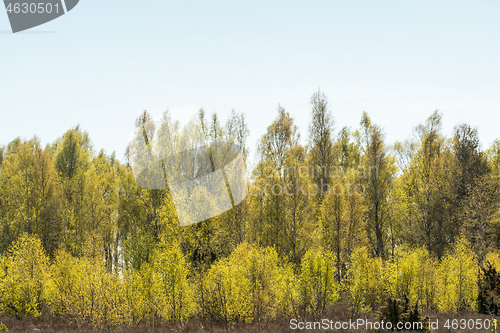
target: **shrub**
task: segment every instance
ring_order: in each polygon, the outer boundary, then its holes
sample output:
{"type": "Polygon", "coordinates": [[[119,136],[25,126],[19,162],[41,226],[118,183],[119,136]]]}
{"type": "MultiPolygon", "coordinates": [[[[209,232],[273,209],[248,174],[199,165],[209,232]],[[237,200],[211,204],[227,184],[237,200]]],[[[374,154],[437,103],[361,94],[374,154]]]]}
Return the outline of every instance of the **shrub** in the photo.
{"type": "Polygon", "coordinates": [[[63,250],[58,250],[53,267],[53,276],[49,290],[51,309],[54,314],[72,317],[79,323],[88,323],[95,326],[110,325],[116,326],[126,322],[123,304],[125,303],[123,290],[124,286],[119,277],[113,275],[107,271],[103,260],[98,258],[75,258],[63,250]]]}
{"type": "Polygon", "coordinates": [[[468,243],[465,239],[460,239],[455,244],[453,250],[444,257],[439,266],[438,310],[443,311],[449,311],[464,310],[476,308],[476,301],[478,293],[477,285],[478,273],[478,267],[476,263],[474,255],[468,243]]]}
{"type": "Polygon", "coordinates": [[[291,317],[296,318],[298,317],[299,295],[299,286],[300,282],[298,277],[295,274],[291,264],[282,264],[276,271],[274,281],[274,291],[276,311],[277,315],[281,315],[287,318],[291,317]]]}
{"type": "Polygon", "coordinates": [[[371,258],[366,247],[362,247],[355,250],[351,256],[351,261],[348,273],[347,287],[351,309],[353,315],[360,311],[369,311],[379,305],[383,300],[387,292],[386,286],[387,282],[386,273],[384,269],[383,264],[380,258],[371,258]]]}
{"type": "Polygon", "coordinates": [[[409,298],[405,295],[403,295],[402,299],[392,298],[394,297],[389,297],[386,304],[380,308],[380,310],[378,313],[378,321],[391,322],[392,326],[391,332],[395,327],[397,330],[397,323],[422,323],[422,328],[416,330],[423,332],[430,332],[428,327],[429,317],[422,317],[419,310],[417,301],[412,307],[409,298]]]}
{"type": "Polygon", "coordinates": [[[496,316],[500,315],[500,273],[491,262],[485,261],[481,267],[481,272],[478,286],[479,288],[477,303],[479,313],[488,314],[496,316]]]}
{"type": "Polygon", "coordinates": [[[49,279],[48,258],[45,254],[39,237],[24,234],[11,246],[6,256],[2,260],[2,267],[0,273],[0,303],[1,307],[7,314],[16,316],[19,319],[30,315],[37,316],[41,315],[45,299],[44,290],[49,279]]]}
{"type": "Polygon", "coordinates": [[[326,307],[334,303],[339,297],[339,292],[340,286],[335,280],[335,261],[332,253],[321,249],[310,249],[304,256],[301,263],[300,286],[300,298],[302,307],[309,313],[316,317],[324,311],[326,307]]]}
{"type": "Polygon", "coordinates": [[[296,313],[297,295],[297,281],[290,266],[281,262],[275,250],[271,248],[262,248],[241,243],[228,258],[220,260],[212,266],[205,277],[199,280],[199,302],[203,316],[207,319],[218,320],[226,323],[235,322],[257,322],[274,318],[280,313],[285,314],[296,313]]]}
{"type": "Polygon", "coordinates": [[[390,286],[393,297],[398,298],[408,297],[411,303],[416,303],[418,299],[425,308],[435,308],[435,303],[437,276],[437,272],[434,266],[434,262],[429,256],[427,250],[421,248],[417,248],[412,250],[402,250],[397,253],[393,261],[388,265],[389,279],[390,286]]]}
{"type": "Polygon", "coordinates": [[[159,284],[159,288],[160,295],[159,300],[160,304],[160,315],[162,319],[171,322],[184,322],[192,316],[194,308],[193,289],[189,280],[188,282],[189,265],[181,250],[180,246],[176,244],[170,246],[164,243],[156,250],[154,258],[154,269],[159,284]]]}
{"type": "Polygon", "coordinates": [[[161,295],[160,284],[158,280],[158,276],[152,267],[147,263],[143,263],[139,270],[133,269],[125,273],[126,289],[126,294],[127,310],[130,311],[128,316],[134,324],[145,323],[152,325],[158,325],[161,320],[160,313],[161,295]]]}
{"type": "Polygon", "coordinates": [[[204,296],[202,305],[204,313],[211,319],[225,322],[226,324],[233,321],[244,322],[248,322],[252,320],[253,311],[250,286],[250,282],[246,275],[244,264],[237,262],[233,264],[234,260],[226,259],[222,259],[215,263],[210,269],[204,279],[203,288],[200,294],[204,296]]]}

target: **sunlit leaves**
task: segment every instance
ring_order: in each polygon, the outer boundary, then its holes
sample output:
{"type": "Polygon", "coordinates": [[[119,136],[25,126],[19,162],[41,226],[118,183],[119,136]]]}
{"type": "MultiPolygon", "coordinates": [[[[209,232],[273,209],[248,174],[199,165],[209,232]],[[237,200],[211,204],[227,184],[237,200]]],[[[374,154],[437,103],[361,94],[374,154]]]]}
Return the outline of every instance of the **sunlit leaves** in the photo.
{"type": "Polygon", "coordinates": [[[45,297],[50,272],[48,258],[44,252],[40,239],[35,236],[30,236],[23,234],[10,248],[5,256],[0,257],[0,306],[3,311],[20,319],[27,315],[38,316],[42,314],[45,297]]]}

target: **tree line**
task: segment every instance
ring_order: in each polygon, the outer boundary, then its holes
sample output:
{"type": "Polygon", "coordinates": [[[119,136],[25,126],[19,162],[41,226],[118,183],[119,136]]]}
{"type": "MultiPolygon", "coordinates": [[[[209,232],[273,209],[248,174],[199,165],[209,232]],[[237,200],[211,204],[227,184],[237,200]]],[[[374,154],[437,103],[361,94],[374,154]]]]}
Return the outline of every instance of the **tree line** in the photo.
{"type": "MultiPolygon", "coordinates": [[[[478,297],[481,293],[479,268],[487,264],[500,269],[497,251],[499,246],[498,192],[500,159],[500,141],[495,141],[486,151],[481,148],[477,129],[465,124],[457,124],[450,138],[442,133],[442,114],[437,110],[414,129],[412,139],[388,144],[382,128],[363,112],[358,129],[337,128],[326,95],[319,90],[312,95],[308,137],[303,141],[292,116],[282,106],[278,107],[276,117],[258,143],[255,164],[248,161],[248,128],[244,114],[233,111],[224,124],[215,113],[208,117],[203,109],[185,127],[172,120],[168,111],[156,123],[145,110],[136,120],[136,137],[127,150],[123,162],[103,151],[96,152],[87,133],[78,126],[43,148],[39,139],[16,139],[0,148],[0,303],[2,312],[20,317],[48,312],[95,324],[118,325],[137,323],[183,322],[192,318],[227,323],[269,320],[278,316],[318,315],[339,299],[347,300],[353,312],[375,310],[389,295],[408,298],[424,307],[443,311],[478,308],[478,297]],[[180,225],[170,189],[143,189],[138,186],[133,172],[134,143],[147,131],[154,145],[168,136],[171,151],[180,151],[195,144],[234,143],[239,146],[247,169],[248,197],[234,208],[210,219],[184,227],[180,225]],[[161,135],[154,135],[155,129],[162,129],[161,135]]],[[[217,204],[205,193],[194,191],[184,194],[186,199],[198,203],[193,212],[217,204]]]]}

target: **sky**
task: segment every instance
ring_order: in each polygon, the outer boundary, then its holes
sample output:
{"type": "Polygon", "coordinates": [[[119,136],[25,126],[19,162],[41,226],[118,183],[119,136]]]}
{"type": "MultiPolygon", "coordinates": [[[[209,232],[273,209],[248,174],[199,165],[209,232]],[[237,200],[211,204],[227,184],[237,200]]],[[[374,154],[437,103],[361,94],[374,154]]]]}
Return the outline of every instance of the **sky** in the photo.
{"type": "Polygon", "coordinates": [[[257,1],[158,1],[81,0],[77,7],[62,17],[24,32],[12,34],[6,12],[0,10],[0,146],[18,137],[29,139],[36,134],[44,144],[50,143],[78,124],[88,132],[96,150],[115,151],[118,158],[122,159],[135,120],[145,108],[156,117],[168,108],[174,118],[186,123],[201,106],[209,113],[215,112],[225,120],[232,109],[245,114],[251,134],[248,141],[251,156],[255,155],[257,141],[276,117],[279,103],[293,116],[305,143],[310,119],[310,97],[318,88],[327,95],[337,131],[346,126],[357,129],[363,110],[368,113],[373,122],[382,126],[389,143],[410,138],[414,127],[423,122],[437,108],[443,113],[443,134],[450,136],[455,125],[464,122],[478,128],[483,148],[500,136],[500,2],[496,1],[257,1]]]}

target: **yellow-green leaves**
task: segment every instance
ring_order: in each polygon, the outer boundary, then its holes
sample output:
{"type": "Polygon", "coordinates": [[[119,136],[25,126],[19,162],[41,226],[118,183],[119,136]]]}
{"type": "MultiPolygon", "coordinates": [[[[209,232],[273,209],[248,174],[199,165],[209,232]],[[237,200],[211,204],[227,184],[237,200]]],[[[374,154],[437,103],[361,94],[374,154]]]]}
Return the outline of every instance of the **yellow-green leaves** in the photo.
{"type": "Polygon", "coordinates": [[[347,287],[349,294],[349,299],[353,313],[360,311],[368,311],[374,308],[381,303],[386,294],[386,274],[381,258],[371,258],[366,247],[362,247],[354,251],[351,257],[351,263],[348,272],[348,278],[347,287]]]}
{"type": "Polygon", "coordinates": [[[50,307],[53,313],[76,319],[80,323],[88,323],[96,326],[109,325],[119,325],[125,322],[127,314],[124,300],[123,283],[122,279],[108,272],[102,259],[85,257],[81,258],[75,258],[61,249],[57,254],[55,261],[52,267],[53,275],[49,290],[49,299],[50,307]]]}
{"type": "Polygon", "coordinates": [[[190,266],[183,255],[179,245],[175,244],[163,244],[156,253],[153,267],[158,280],[160,316],[165,320],[172,322],[184,322],[192,315],[195,306],[193,296],[193,288],[188,278],[190,266]]]}
{"type": "Polygon", "coordinates": [[[296,313],[297,301],[297,281],[290,266],[281,262],[275,250],[271,248],[261,248],[243,243],[234,250],[229,258],[221,260],[212,266],[202,284],[199,294],[201,298],[200,303],[202,313],[209,318],[221,320],[225,322],[251,322],[274,318],[279,313],[296,313]]]}
{"type": "Polygon", "coordinates": [[[418,301],[420,305],[426,308],[434,308],[436,304],[435,299],[437,291],[437,272],[435,268],[434,262],[429,256],[427,251],[423,248],[418,248],[411,250],[401,249],[397,252],[393,261],[388,264],[389,281],[392,295],[396,298],[403,298],[405,294],[413,305],[418,301]]]}
{"type": "Polygon", "coordinates": [[[318,315],[338,299],[340,286],[335,280],[335,261],[331,252],[320,249],[311,249],[304,255],[301,266],[300,285],[300,292],[301,302],[306,311],[316,316],[318,315]]]}
{"type": "Polygon", "coordinates": [[[28,141],[16,140],[5,157],[0,169],[0,239],[0,253],[4,251],[8,245],[25,232],[29,234],[36,234],[40,237],[42,244],[48,253],[52,254],[57,246],[53,240],[60,226],[56,215],[59,198],[57,173],[47,151],[42,149],[39,141],[36,137],[28,141]]]}
{"type": "Polygon", "coordinates": [[[206,312],[211,318],[223,321],[227,323],[233,321],[248,322],[252,320],[253,312],[252,301],[252,297],[250,293],[250,281],[245,271],[246,267],[234,260],[223,259],[216,263],[208,272],[204,286],[206,289],[202,291],[205,298],[205,304],[202,304],[206,312]]]}
{"type": "Polygon", "coordinates": [[[13,244],[8,252],[1,260],[0,275],[0,305],[3,311],[18,318],[31,315],[38,316],[42,313],[42,308],[45,288],[49,277],[49,272],[48,259],[44,252],[41,242],[37,237],[24,234],[13,244]]]}
{"type": "Polygon", "coordinates": [[[455,244],[452,251],[444,257],[439,266],[439,282],[438,305],[438,309],[442,311],[450,311],[471,308],[475,308],[476,301],[478,293],[477,284],[478,272],[478,268],[474,254],[470,248],[469,243],[464,239],[459,239],[455,244]]]}

